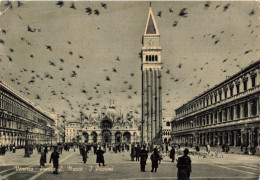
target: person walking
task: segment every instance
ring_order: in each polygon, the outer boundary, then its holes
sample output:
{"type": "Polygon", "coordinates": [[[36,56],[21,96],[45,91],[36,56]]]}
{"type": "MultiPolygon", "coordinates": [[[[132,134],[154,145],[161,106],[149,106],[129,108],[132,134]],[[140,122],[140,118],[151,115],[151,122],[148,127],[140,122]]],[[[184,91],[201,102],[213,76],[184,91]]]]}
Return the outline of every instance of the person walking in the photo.
{"type": "Polygon", "coordinates": [[[16,149],[15,144],[12,148],[14,154],[16,151],[16,149]]]}
{"type": "Polygon", "coordinates": [[[148,156],[148,152],[146,150],[144,145],[143,148],[140,152],[140,161],[141,171],[144,172],[145,172],[145,167],[148,156]]]}
{"type": "Polygon", "coordinates": [[[208,147],[206,148],[209,156],[210,154],[210,145],[209,144],[205,145],[208,147]]]}
{"type": "Polygon", "coordinates": [[[46,160],[46,151],[42,148],[41,147],[41,151],[40,164],[40,168],[45,166],[46,160]]]}
{"type": "Polygon", "coordinates": [[[83,162],[86,163],[87,159],[87,155],[88,151],[86,147],[85,146],[82,150],[82,152],[83,162]]]}
{"type": "Polygon", "coordinates": [[[99,163],[99,167],[101,162],[103,165],[104,166],[105,166],[104,155],[102,155],[106,152],[100,149],[102,148],[100,146],[96,153],[97,155],[96,163],[99,163]]]}
{"type": "Polygon", "coordinates": [[[55,168],[55,171],[53,171],[53,174],[58,174],[59,160],[59,153],[57,151],[57,147],[54,147],[54,152],[52,152],[50,159],[50,164],[52,160],[53,162],[53,168],[55,168]]]}
{"type": "Polygon", "coordinates": [[[136,148],[136,152],[135,150],[136,154],[136,161],[137,161],[141,160],[138,158],[140,158],[140,154],[141,148],[139,144],[138,144],[136,148]]]}
{"type": "Polygon", "coordinates": [[[136,153],[134,145],[132,145],[131,148],[131,161],[135,161],[134,160],[136,153]]]}
{"type": "Polygon", "coordinates": [[[177,175],[178,180],[190,180],[190,173],[192,172],[191,167],[191,160],[189,156],[188,157],[189,151],[187,148],[183,151],[184,153],[184,155],[183,156],[178,158],[177,165],[178,170],[177,175]]]}
{"type": "Polygon", "coordinates": [[[175,158],[175,149],[173,145],[172,148],[170,152],[170,158],[172,161],[170,162],[174,162],[175,158]]]}
{"type": "Polygon", "coordinates": [[[155,171],[156,172],[157,172],[158,164],[158,163],[160,160],[159,154],[157,148],[154,148],[153,154],[152,154],[150,158],[152,163],[152,168],[151,172],[155,171]]]}

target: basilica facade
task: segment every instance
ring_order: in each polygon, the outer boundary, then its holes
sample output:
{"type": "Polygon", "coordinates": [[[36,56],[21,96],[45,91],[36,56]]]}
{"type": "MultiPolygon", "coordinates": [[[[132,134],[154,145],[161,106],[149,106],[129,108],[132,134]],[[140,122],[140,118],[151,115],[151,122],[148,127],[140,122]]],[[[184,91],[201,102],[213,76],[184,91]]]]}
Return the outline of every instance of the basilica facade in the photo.
{"type": "Polygon", "coordinates": [[[81,129],[78,132],[79,138],[79,142],[84,143],[88,143],[109,144],[124,143],[129,144],[139,142],[140,133],[138,128],[137,121],[134,117],[132,110],[124,116],[123,114],[119,113],[115,105],[111,105],[107,108],[101,108],[100,112],[96,111],[83,121],[81,125],[81,129]]]}

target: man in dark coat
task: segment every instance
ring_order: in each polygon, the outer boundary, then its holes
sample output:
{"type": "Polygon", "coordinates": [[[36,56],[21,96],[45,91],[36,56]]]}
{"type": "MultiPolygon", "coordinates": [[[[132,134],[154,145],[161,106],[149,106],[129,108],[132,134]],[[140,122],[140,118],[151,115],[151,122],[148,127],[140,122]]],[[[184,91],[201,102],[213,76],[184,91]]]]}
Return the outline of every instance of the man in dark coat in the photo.
{"type": "Polygon", "coordinates": [[[99,163],[99,167],[101,162],[102,163],[104,167],[105,166],[104,162],[105,164],[104,159],[104,155],[102,155],[106,152],[100,149],[102,148],[100,146],[96,153],[97,155],[96,163],[99,163]]]}
{"type": "Polygon", "coordinates": [[[97,144],[94,144],[94,148],[93,146],[94,150],[94,154],[98,153],[97,152],[97,144]]]}
{"type": "Polygon", "coordinates": [[[132,145],[131,148],[131,161],[135,161],[134,160],[136,153],[134,145],[132,145]]]}
{"type": "Polygon", "coordinates": [[[190,180],[190,174],[192,170],[191,169],[191,160],[189,156],[188,157],[189,151],[190,150],[186,149],[184,150],[184,154],[183,156],[178,158],[177,166],[178,170],[177,175],[178,180],[190,180]]]}
{"type": "Polygon", "coordinates": [[[157,148],[154,148],[153,154],[152,154],[150,158],[152,163],[152,168],[151,172],[153,172],[155,169],[155,172],[157,172],[158,164],[159,159],[160,159],[157,148]]]}
{"type": "Polygon", "coordinates": [[[175,158],[175,149],[173,145],[172,148],[170,152],[170,159],[172,159],[171,163],[172,162],[174,162],[175,158]]]}
{"type": "Polygon", "coordinates": [[[141,148],[140,145],[137,145],[136,150],[135,148],[136,156],[136,161],[139,161],[141,148]]]}
{"type": "Polygon", "coordinates": [[[88,149],[85,147],[83,147],[82,151],[82,155],[84,163],[86,163],[87,159],[87,157],[88,149]]]}
{"type": "Polygon", "coordinates": [[[140,152],[140,156],[141,160],[140,158],[141,171],[144,172],[145,172],[145,167],[148,156],[148,152],[146,150],[144,145],[143,148],[140,152]]]}
{"type": "Polygon", "coordinates": [[[58,174],[59,160],[59,153],[57,151],[57,147],[54,148],[54,152],[52,152],[50,159],[50,164],[52,160],[53,162],[53,166],[55,169],[55,171],[53,171],[53,174],[58,174]]]}

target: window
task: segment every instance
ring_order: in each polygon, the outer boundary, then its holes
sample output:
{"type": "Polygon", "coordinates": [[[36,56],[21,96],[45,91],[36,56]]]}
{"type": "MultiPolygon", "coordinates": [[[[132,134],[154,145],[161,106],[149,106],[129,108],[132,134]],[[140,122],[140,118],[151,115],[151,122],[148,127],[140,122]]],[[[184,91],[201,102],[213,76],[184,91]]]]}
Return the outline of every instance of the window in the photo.
{"type": "Polygon", "coordinates": [[[248,90],[247,89],[247,81],[244,81],[243,83],[244,87],[244,91],[248,90]]]}
{"type": "Polygon", "coordinates": [[[252,83],[252,87],[255,87],[255,81],[256,77],[254,76],[252,76],[251,79],[252,83]]]}
{"type": "Polygon", "coordinates": [[[240,118],[240,105],[237,105],[237,118],[240,118]]]}
{"type": "Polygon", "coordinates": [[[233,111],[233,106],[231,106],[230,109],[230,120],[233,120],[234,116],[233,118],[234,109],[233,111]]]}
{"type": "Polygon", "coordinates": [[[148,56],[146,54],[146,61],[148,61],[148,56]]]}
{"type": "Polygon", "coordinates": [[[225,98],[227,98],[227,90],[225,90],[224,93],[225,98]]]}
{"type": "Polygon", "coordinates": [[[155,61],[158,61],[158,56],[156,54],[155,59],[155,61]]]}
{"type": "Polygon", "coordinates": [[[233,87],[230,87],[230,95],[232,98],[233,94],[233,87]]]}
{"type": "Polygon", "coordinates": [[[248,104],[246,103],[244,103],[244,117],[248,117],[248,104]]]}
{"type": "Polygon", "coordinates": [[[241,93],[240,92],[240,84],[237,84],[236,86],[237,90],[237,94],[241,93]]]}
{"type": "Polygon", "coordinates": [[[220,111],[219,114],[219,122],[222,122],[222,111],[220,111]]]}
{"type": "Polygon", "coordinates": [[[219,99],[221,102],[222,98],[222,93],[220,91],[219,95],[219,99]]]}
{"type": "Polygon", "coordinates": [[[257,114],[257,99],[253,99],[250,103],[251,103],[251,114],[252,116],[256,116],[257,114]]]}

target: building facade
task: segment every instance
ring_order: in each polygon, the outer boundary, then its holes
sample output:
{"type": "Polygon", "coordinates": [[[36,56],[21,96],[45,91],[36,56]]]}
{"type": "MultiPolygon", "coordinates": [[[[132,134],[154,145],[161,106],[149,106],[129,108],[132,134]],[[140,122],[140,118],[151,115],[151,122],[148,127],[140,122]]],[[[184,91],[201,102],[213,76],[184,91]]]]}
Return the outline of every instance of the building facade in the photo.
{"type": "Polygon", "coordinates": [[[175,115],[169,114],[163,114],[162,129],[162,135],[163,143],[166,144],[171,142],[171,122],[174,116],[175,115]]]}
{"type": "Polygon", "coordinates": [[[0,141],[1,145],[13,145],[20,146],[25,145],[26,138],[29,144],[44,144],[48,143],[51,144],[51,141],[56,142],[55,131],[55,121],[50,115],[40,108],[36,106],[31,102],[19,94],[9,86],[5,83],[0,81],[0,141]]]}
{"type": "Polygon", "coordinates": [[[161,59],[161,51],[162,49],[159,43],[159,39],[160,37],[159,33],[151,7],[150,6],[149,10],[145,31],[143,38],[142,57],[141,72],[142,70],[142,115],[141,119],[142,125],[141,136],[141,140],[143,143],[152,142],[161,130],[162,126],[162,93],[161,76],[162,78],[161,69],[162,64],[161,59]]]}
{"type": "Polygon", "coordinates": [[[78,142],[79,140],[79,132],[81,128],[81,123],[76,121],[77,122],[69,122],[65,127],[65,142],[78,142]]]}
{"type": "Polygon", "coordinates": [[[190,144],[198,144],[203,145],[207,144],[214,145],[218,145],[227,144],[231,146],[239,146],[243,145],[254,146],[258,146],[260,142],[259,134],[260,126],[259,108],[260,98],[260,61],[257,61],[214,87],[188,102],[176,110],[176,118],[173,119],[172,124],[172,137],[175,143],[190,144]]]}
{"type": "Polygon", "coordinates": [[[123,143],[129,144],[135,143],[140,141],[140,132],[137,125],[137,120],[134,118],[132,110],[124,117],[120,112],[119,114],[115,105],[111,105],[107,108],[103,107],[99,113],[96,111],[84,120],[82,123],[81,129],[79,131],[79,142],[84,143],[112,144],[123,143]]]}

